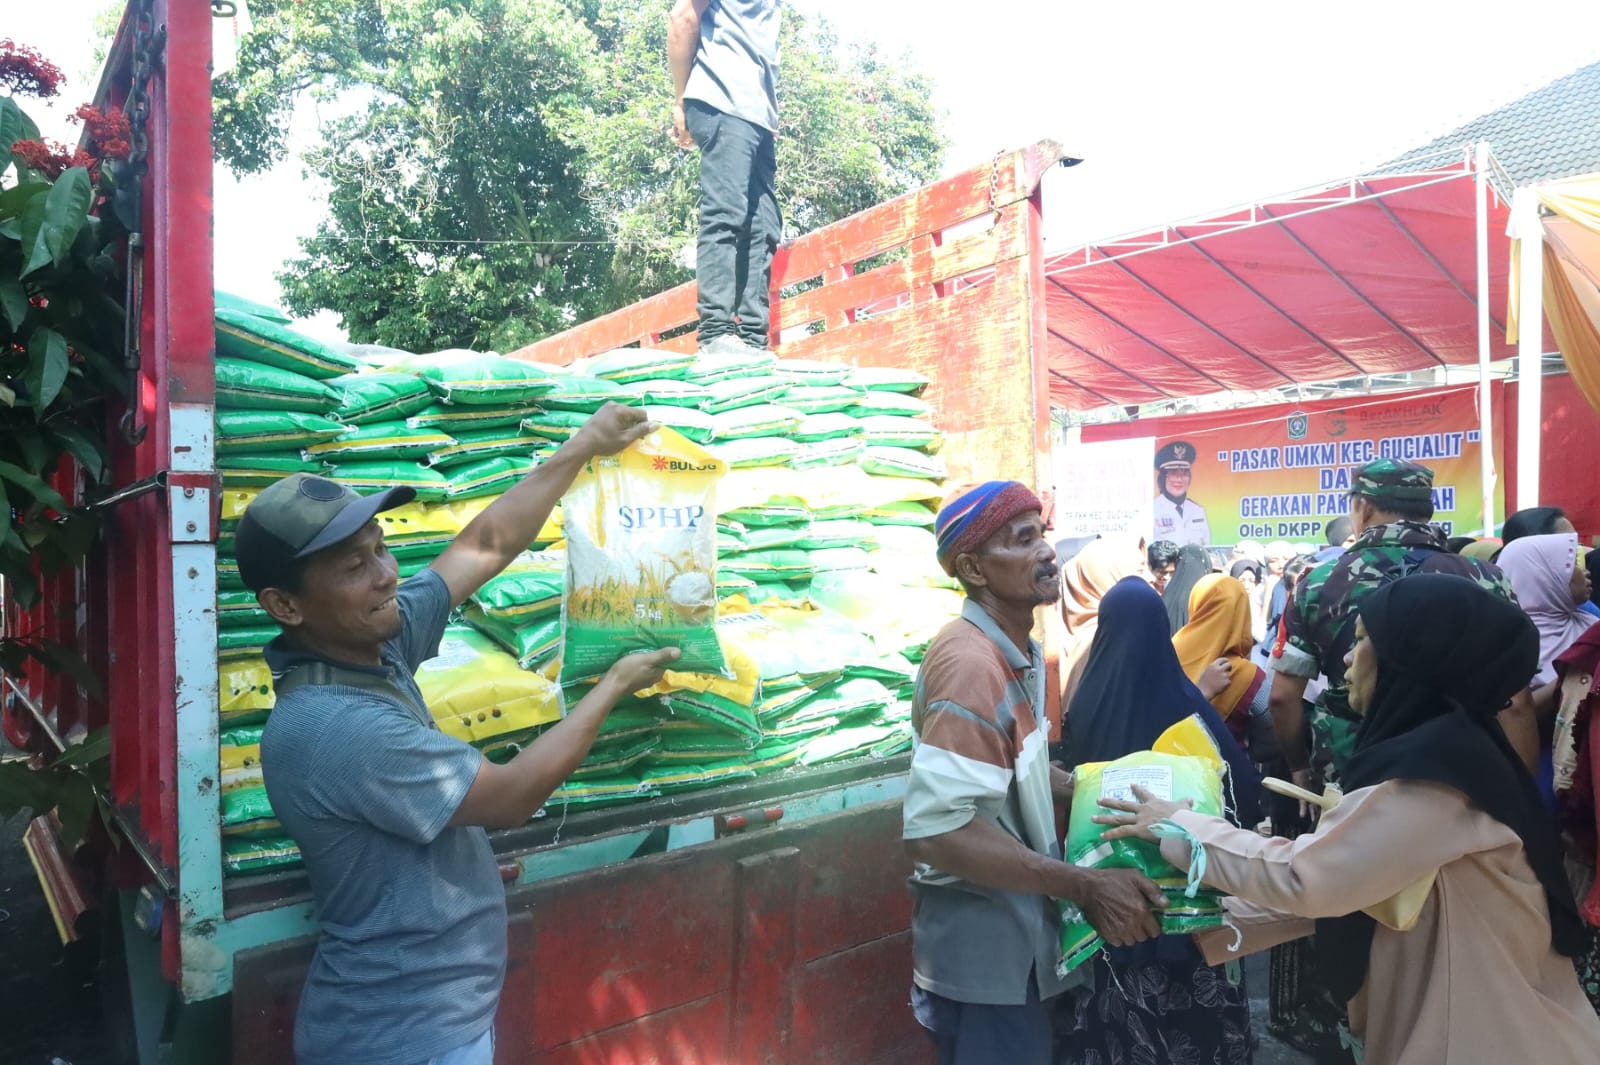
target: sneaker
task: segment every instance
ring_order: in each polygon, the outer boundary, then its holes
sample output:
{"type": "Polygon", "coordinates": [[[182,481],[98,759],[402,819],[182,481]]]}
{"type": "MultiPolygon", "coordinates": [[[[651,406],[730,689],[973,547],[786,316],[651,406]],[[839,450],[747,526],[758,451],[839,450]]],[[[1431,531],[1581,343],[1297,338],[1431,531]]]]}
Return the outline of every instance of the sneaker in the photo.
{"type": "Polygon", "coordinates": [[[754,350],[764,350],[755,349],[736,334],[728,334],[718,336],[700,344],[698,351],[702,353],[721,354],[741,354],[754,350]]]}

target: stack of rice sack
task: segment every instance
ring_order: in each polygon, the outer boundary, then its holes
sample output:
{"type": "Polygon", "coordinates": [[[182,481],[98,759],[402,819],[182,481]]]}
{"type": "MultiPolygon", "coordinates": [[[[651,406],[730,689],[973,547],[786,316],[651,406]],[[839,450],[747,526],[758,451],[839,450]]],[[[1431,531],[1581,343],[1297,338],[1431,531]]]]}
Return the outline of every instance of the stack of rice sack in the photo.
{"type": "MultiPolygon", "coordinates": [[[[763,352],[698,356],[630,348],[584,360],[570,369],[564,387],[604,381],[618,401],[641,403],[650,416],[706,448],[732,468],[717,487],[718,631],[733,677],[671,672],[656,691],[619,712],[616,732],[608,730],[579,774],[553,797],[552,804],[588,805],[639,800],[806,765],[896,753],[910,746],[909,710],[917,660],[936,631],[960,611],[960,597],[935,560],[933,524],[944,471],[937,454],[943,438],[918,394],[928,381],[914,373],[780,359],[763,352]]],[[[527,428],[559,435],[582,421],[549,411],[528,418],[527,428]]]]}
{"type": "MultiPolygon", "coordinates": [[[[538,396],[556,390],[555,376],[543,367],[456,350],[423,357],[380,351],[376,368],[295,331],[276,310],[218,293],[216,322],[217,450],[224,491],[218,550],[219,665],[225,866],[230,873],[252,871],[298,860],[272,814],[259,776],[259,729],[273,703],[271,679],[260,650],[278,631],[239,577],[232,541],[238,520],[259,489],[292,472],[314,472],[366,493],[398,484],[415,488],[418,501],[379,516],[403,578],[424,569],[492,499],[521,478],[556,443],[520,428],[538,396]]],[[[531,672],[472,628],[460,627],[445,645],[471,668],[452,668],[442,652],[429,699],[444,730],[487,746],[499,735],[525,735],[559,716],[559,693],[551,682],[531,672]]]]}
{"type": "Polygon", "coordinates": [[[259,758],[260,727],[273,703],[271,679],[260,649],[278,630],[239,579],[232,538],[240,515],[257,488],[292,472],[322,468],[304,457],[303,449],[340,436],[345,427],[331,417],[341,397],[326,381],[357,369],[355,361],[287,328],[287,318],[273,309],[218,292],[216,312],[216,453],[225,484],[218,547],[218,659],[224,861],[229,871],[247,871],[298,859],[292,843],[284,840],[261,785],[259,758]]]}
{"type": "MultiPolygon", "coordinates": [[[[237,874],[292,863],[299,855],[279,830],[260,785],[258,735],[272,703],[271,682],[259,648],[277,631],[239,580],[230,540],[240,515],[259,489],[291,471],[309,470],[366,492],[402,483],[418,490],[418,501],[379,516],[403,578],[423,569],[483,509],[609,400],[632,404],[712,451],[732,468],[718,488],[718,633],[732,676],[674,672],[612,713],[587,761],[550,801],[553,808],[637,801],[802,766],[895,753],[910,746],[909,703],[920,651],[961,606],[958,594],[936,565],[932,527],[944,470],[936,454],[943,439],[918,395],[927,381],[916,374],[777,359],[768,353],[698,356],[639,349],[618,350],[559,370],[461,350],[418,356],[379,351],[370,366],[294,332],[276,311],[218,296],[218,449],[225,490],[218,558],[225,868],[237,874]]],[[[524,556],[473,596],[417,679],[438,726],[500,761],[510,758],[584,692],[557,684],[566,562],[559,511],[524,556]]]]}

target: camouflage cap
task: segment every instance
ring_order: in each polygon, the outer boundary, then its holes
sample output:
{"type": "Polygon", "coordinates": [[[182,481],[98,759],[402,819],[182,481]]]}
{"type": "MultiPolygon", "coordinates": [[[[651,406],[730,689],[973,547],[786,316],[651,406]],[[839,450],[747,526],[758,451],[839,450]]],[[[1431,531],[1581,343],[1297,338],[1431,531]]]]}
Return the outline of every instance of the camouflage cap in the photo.
{"type": "Polygon", "coordinates": [[[1362,495],[1380,502],[1432,502],[1433,471],[1426,466],[1398,459],[1384,458],[1367,463],[1355,471],[1350,490],[1351,495],[1362,495]]]}

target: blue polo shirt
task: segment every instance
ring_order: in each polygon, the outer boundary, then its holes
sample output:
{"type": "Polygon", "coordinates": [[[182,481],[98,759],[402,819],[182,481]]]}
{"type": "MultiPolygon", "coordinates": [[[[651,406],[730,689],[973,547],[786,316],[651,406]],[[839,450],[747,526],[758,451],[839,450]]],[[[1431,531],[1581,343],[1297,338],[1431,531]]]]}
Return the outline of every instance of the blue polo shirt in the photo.
{"type": "MultiPolygon", "coordinates": [[[[300,848],[319,909],[320,936],[299,1005],[294,1039],[298,1065],[414,1065],[475,1041],[492,1026],[507,962],[505,892],[486,833],[481,828],[447,827],[480,768],[479,752],[438,731],[412,676],[419,665],[436,654],[450,610],[448,587],[435,571],[426,570],[399,586],[400,633],[383,646],[381,667],[344,667],[387,679],[410,706],[367,690],[339,685],[311,685],[287,692],[278,700],[264,729],[261,747],[265,786],[278,819],[300,848]]],[[[275,677],[313,657],[285,646],[280,637],[265,652],[275,677]]]]}

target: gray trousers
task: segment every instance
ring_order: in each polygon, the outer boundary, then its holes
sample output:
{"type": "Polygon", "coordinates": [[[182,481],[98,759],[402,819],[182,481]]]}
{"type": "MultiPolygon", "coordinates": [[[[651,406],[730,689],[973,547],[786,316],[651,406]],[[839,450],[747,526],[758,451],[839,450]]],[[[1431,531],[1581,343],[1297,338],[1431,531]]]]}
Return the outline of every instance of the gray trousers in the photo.
{"type": "Polygon", "coordinates": [[[773,132],[694,100],[685,102],[686,125],[701,154],[701,208],[696,257],[699,342],[703,345],[720,336],[736,335],[752,346],[767,348],[770,328],[769,290],[772,260],[781,235],[781,218],[775,194],[776,159],[773,132]]]}

